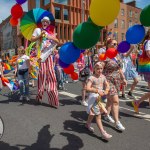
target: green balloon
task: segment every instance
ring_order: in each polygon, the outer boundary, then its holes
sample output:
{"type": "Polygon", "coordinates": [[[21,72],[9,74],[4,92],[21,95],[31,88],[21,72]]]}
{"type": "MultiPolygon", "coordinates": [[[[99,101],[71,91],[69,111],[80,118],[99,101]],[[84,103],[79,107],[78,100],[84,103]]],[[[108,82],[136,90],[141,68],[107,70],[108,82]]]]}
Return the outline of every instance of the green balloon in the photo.
{"type": "Polygon", "coordinates": [[[90,17],[89,17],[87,21],[88,22],[92,23],[93,24],[99,28],[99,30],[101,30],[105,27],[99,26],[98,26],[95,24],[93,22],[90,17]]]}
{"type": "Polygon", "coordinates": [[[140,15],[140,21],[143,26],[149,27],[150,25],[150,5],[149,5],[145,7],[142,11],[140,15]]]}
{"type": "Polygon", "coordinates": [[[74,45],[80,49],[87,49],[92,47],[99,41],[100,37],[100,32],[98,27],[89,22],[85,22],[80,24],[75,28],[75,30],[73,34],[73,41],[74,45]]]}

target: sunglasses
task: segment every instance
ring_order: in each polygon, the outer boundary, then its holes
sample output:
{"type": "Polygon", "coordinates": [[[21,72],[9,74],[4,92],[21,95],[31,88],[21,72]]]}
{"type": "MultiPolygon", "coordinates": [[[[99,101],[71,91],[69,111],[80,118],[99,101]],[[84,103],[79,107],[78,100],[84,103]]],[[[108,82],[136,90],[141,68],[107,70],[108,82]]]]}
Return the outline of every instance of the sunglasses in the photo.
{"type": "Polygon", "coordinates": [[[117,43],[112,43],[113,46],[117,46],[117,43]]]}

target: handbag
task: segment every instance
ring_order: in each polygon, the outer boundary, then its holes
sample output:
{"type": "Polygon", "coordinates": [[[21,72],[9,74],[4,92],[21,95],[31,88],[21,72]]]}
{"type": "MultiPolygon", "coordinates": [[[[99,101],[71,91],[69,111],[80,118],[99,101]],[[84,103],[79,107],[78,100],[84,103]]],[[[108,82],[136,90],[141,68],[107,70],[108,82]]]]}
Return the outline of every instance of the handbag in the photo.
{"type": "Polygon", "coordinates": [[[19,76],[20,75],[24,75],[28,70],[29,69],[21,69],[19,70],[18,71],[19,76]]]}

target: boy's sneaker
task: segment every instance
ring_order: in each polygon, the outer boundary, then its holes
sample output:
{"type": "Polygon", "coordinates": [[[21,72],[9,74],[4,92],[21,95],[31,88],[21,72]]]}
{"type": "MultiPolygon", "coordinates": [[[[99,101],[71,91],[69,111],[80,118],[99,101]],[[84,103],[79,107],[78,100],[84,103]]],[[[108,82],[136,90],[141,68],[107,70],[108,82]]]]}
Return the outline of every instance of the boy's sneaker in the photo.
{"type": "Polygon", "coordinates": [[[26,97],[26,100],[29,101],[30,101],[30,99],[27,95],[26,97]]]}
{"type": "Polygon", "coordinates": [[[114,119],[109,115],[105,116],[104,115],[104,120],[111,123],[115,123],[114,119]]]}
{"type": "Polygon", "coordinates": [[[122,96],[120,98],[124,100],[130,99],[128,98],[127,98],[125,94],[122,94],[122,96]]]}
{"type": "Polygon", "coordinates": [[[21,95],[19,100],[22,101],[23,99],[23,95],[21,95]]]}
{"type": "Polygon", "coordinates": [[[136,98],[133,94],[133,93],[129,91],[128,96],[134,99],[136,98]]]}
{"type": "Polygon", "coordinates": [[[137,113],[139,113],[139,106],[136,101],[132,101],[132,104],[134,108],[134,111],[137,113]]]}
{"type": "Polygon", "coordinates": [[[121,123],[119,120],[116,124],[116,129],[120,131],[124,131],[125,129],[125,128],[121,123]]]}
{"type": "Polygon", "coordinates": [[[92,125],[86,124],[85,126],[89,131],[94,132],[94,128],[92,127],[90,126],[92,125]]]}
{"type": "Polygon", "coordinates": [[[88,103],[86,101],[82,101],[81,104],[86,107],[88,106],[88,103]]]}

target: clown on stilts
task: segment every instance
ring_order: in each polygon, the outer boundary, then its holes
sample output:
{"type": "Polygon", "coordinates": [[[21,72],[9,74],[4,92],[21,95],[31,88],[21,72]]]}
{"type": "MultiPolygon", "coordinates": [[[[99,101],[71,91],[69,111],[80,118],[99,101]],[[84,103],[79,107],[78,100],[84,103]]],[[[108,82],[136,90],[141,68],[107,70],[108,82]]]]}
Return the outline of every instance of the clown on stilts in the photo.
{"type": "Polygon", "coordinates": [[[56,78],[54,70],[52,53],[56,46],[59,42],[55,34],[50,31],[50,22],[51,24],[49,17],[44,16],[42,20],[41,18],[42,28],[36,28],[33,33],[32,36],[31,41],[34,42],[36,41],[38,53],[39,60],[39,64],[38,83],[38,93],[37,98],[36,98],[38,102],[41,102],[45,89],[48,95],[48,101],[50,105],[57,108],[59,105],[58,95],[57,84],[56,78]]]}

